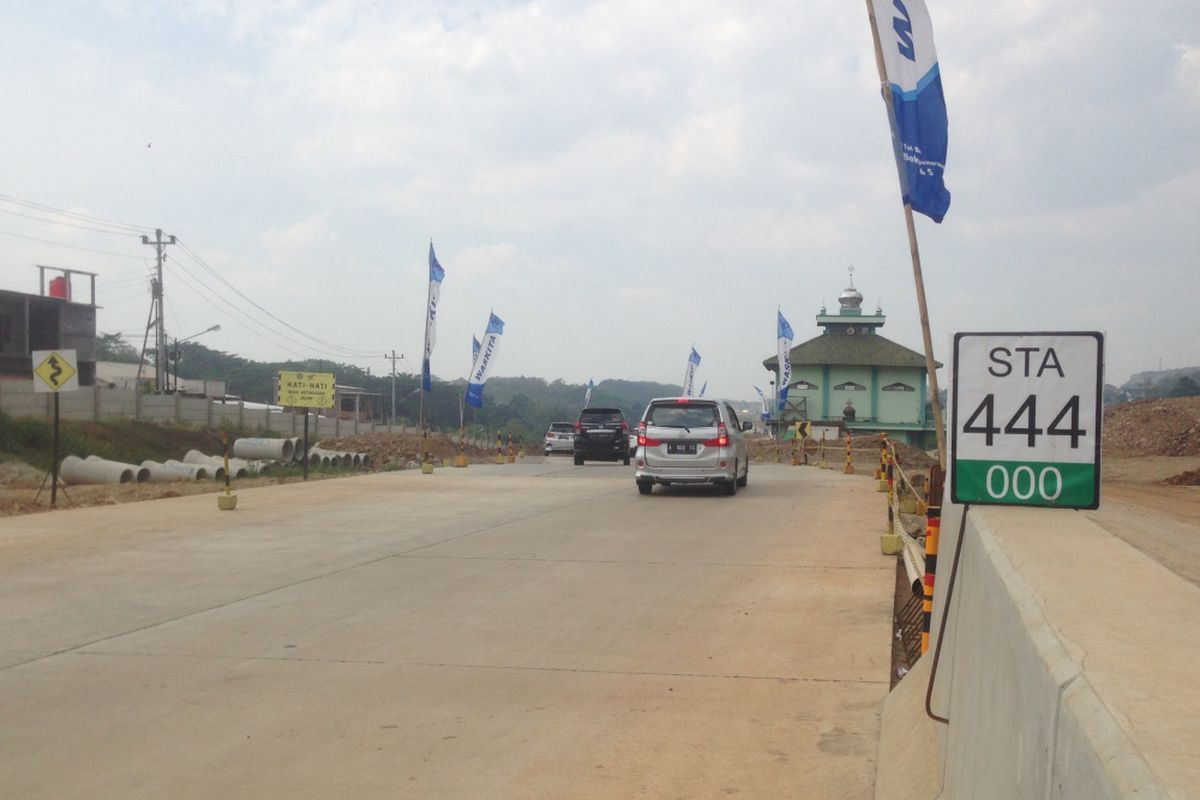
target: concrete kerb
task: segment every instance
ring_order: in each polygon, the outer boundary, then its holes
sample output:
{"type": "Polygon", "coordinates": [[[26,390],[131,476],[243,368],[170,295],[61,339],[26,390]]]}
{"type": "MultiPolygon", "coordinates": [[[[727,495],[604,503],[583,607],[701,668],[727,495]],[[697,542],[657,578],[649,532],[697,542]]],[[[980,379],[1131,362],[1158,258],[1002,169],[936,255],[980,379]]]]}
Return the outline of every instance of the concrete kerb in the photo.
{"type": "MultiPolygon", "coordinates": [[[[937,781],[904,782],[897,779],[892,754],[904,751],[894,740],[910,731],[925,731],[924,740],[941,739],[942,797],[1055,798],[1163,797],[1167,796],[1137,747],[1081,671],[1082,653],[1059,635],[1043,612],[1043,603],[1000,544],[984,513],[971,512],[933,700],[933,711],[950,717],[950,725],[932,733],[913,714],[924,716],[924,690],[927,678],[886,703],[875,797],[890,800],[913,800],[931,797],[937,781]],[[920,704],[907,695],[921,694],[920,704]]],[[[950,562],[962,508],[947,508],[954,524],[943,525],[945,562],[950,562]]],[[[950,570],[947,563],[938,588],[934,634],[944,612],[944,596],[950,570]]],[[[917,664],[933,661],[931,652],[917,664]]],[[[914,668],[912,678],[928,672],[914,668]]]]}

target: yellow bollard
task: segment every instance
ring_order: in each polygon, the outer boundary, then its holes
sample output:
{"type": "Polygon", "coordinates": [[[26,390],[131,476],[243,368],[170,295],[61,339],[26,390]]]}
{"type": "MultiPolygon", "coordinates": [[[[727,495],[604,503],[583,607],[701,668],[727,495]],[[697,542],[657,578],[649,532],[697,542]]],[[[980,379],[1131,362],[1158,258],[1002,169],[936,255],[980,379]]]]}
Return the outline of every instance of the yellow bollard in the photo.
{"type": "Polygon", "coordinates": [[[513,437],[510,432],[508,443],[508,463],[515,463],[516,460],[513,442],[513,437]]]}
{"type": "Polygon", "coordinates": [[[498,431],[497,435],[496,452],[496,464],[504,464],[502,437],[498,431]]]}
{"type": "Polygon", "coordinates": [[[850,475],[855,474],[855,469],[852,463],[852,433],[847,429],[846,442],[846,462],[843,470],[844,474],[850,475]]]}
{"type": "Polygon", "coordinates": [[[237,505],[237,495],[233,492],[230,480],[230,476],[227,433],[222,432],[221,437],[223,449],[224,467],[224,491],[218,494],[217,500],[219,510],[235,510],[237,505]]]}

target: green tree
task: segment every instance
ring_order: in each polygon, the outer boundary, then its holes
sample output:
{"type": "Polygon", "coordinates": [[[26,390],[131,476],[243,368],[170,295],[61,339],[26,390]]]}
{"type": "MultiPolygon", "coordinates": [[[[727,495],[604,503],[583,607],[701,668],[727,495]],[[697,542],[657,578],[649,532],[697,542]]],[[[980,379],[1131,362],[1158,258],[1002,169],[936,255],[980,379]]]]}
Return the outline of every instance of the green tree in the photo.
{"type": "Polygon", "coordinates": [[[96,360],[126,363],[139,363],[140,359],[138,350],[130,344],[122,339],[120,332],[112,333],[101,333],[96,338],[96,360]]]}
{"type": "Polygon", "coordinates": [[[1195,396],[1200,395],[1200,383],[1190,376],[1184,375],[1178,379],[1170,391],[1169,396],[1176,397],[1195,396]]]}

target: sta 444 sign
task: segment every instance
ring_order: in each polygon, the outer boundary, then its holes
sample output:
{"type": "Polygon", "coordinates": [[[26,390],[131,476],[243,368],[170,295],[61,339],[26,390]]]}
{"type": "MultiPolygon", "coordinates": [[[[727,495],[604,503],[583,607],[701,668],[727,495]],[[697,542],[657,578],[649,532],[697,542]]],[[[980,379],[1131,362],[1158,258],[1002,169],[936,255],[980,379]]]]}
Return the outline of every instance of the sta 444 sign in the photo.
{"type": "Polygon", "coordinates": [[[959,333],[954,336],[951,491],[954,502],[1074,508],[1097,508],[1099,500],[1103,370],[1103,335],[1095,332],[1060,332],[1056,333],[959,333]]]}

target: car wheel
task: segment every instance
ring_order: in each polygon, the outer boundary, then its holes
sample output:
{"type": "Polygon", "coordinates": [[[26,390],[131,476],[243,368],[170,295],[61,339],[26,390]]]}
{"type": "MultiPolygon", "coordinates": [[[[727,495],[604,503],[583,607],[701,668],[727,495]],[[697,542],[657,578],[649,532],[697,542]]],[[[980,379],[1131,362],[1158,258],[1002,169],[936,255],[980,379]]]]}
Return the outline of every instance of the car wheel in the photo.
{"type": "Polygon", "coordinates": [[[651,482],[644,481],[637,482],[637,486],[639,493],[643,495],[647,495],[651,494],[653,486],[651,482]]]}
{"type": "Polygon", "coordinates": [[[629,456],[625,456],[623,460],[623,464],[626,466],[630,465],[630,460],[629,456]]]}
{"type": "Polygon", "coordinates": [[[726,495],[731,496],[736,494],[738,486],[738,481],[736,477],[737,473],[737,465],[735,461],[734,478],[727,483],[723,484],[723,490],[726,495]]]}
{"type": "Polygon", "coordinates": [[[574,463],[577,467],[583,465],[584,461],[583,456],[579,454],[574,454],[574,463]]]}
{"type": "Polygon", "coordinates": [[[736,480],[737,486],[742,487],[746,487],[748,483],[749,466],[747,461],[744,475],[736,480]]]}

